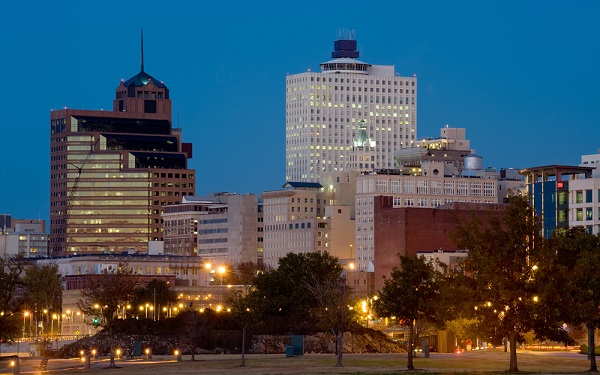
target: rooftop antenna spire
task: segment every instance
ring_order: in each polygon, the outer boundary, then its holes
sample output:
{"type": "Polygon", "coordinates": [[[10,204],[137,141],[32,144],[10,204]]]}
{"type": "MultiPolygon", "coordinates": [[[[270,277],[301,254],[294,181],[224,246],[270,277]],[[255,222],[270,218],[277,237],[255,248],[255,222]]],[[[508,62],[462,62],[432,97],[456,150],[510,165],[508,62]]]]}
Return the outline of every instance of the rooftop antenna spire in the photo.
{"type": "Polygon", "coordinates": [[[143,26],[141,29],[141,72],[144,72],[144,49],[143,32],[143,26]]]}

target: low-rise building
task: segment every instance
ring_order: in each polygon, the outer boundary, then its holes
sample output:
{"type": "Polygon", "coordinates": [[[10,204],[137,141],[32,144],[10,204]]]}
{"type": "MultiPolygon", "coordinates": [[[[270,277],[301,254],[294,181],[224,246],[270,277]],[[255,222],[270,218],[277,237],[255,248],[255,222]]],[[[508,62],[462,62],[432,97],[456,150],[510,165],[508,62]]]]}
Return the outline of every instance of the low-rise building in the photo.
{"type": "Polygon", "coordinates": [[[593,177],[594,167],[589,166],[546,165],[548,166],[533,167],[521,170],[521,174],[526,176],[528,189],[531,205],[540,222],[545,237],[550,237],[555,230],[576,226],[585,226],[590,233],[599,234],[600,216],[600,177],[593,177]]]}
{"type": "Polygon", "coordinates": [[[48,256],[48,236],[46,232],[46,224],[44,220],[14,219],[9,215],[0,215],[0,256],[43,257],[48,256]]]}
{"type": "Polygon", "coordinates": [[[249,194],[216,193],[205,197],[183,197],[183,203],[166,207],[162,216],[164,223],[164,248],[165,254],[199,256],[206,261],[216,264],[225,264],[234,265],[244,262],[262,263],[263,243],[263,222],[262,203],[257,195],[249,194]]]}
{"type": "Polygon", "coordinates": [[[81,297],[81,291],[88,276],[101,278],[104,273],[113,271],[120,267],[124,267],[130,271],[140,284],[145,284],[155,279],[162,280],[168,283],[178,296],[178,301],[174,305],[164,306],[153,306],[152,301],[146,306],[136,306],[124,307],[121,318],[135,316],[142,318],[151,318],[157,320],[170,316],[185,308],[199,309],[206,308],[216,309],[225,302],[227,295],[232,291],[232,286],[226,285],[214,285],[210,283],[214,275],[206,266],[206,262],[202,258],[195,256],[184,256],[162,255],[153,256],[145,254],[90,254],[64,257],[37,259],[37,264],[44,265],[56,265],[60,274],[64,277],[62,310],[56,312],[48,311],[49,316],[57,315],[57,327],[60,319],[61,335],[66,336],[79,336],[97,333],[97,327],[93,325],[93,316],[85,316],[78,307],[78,301],[81,297]]]}

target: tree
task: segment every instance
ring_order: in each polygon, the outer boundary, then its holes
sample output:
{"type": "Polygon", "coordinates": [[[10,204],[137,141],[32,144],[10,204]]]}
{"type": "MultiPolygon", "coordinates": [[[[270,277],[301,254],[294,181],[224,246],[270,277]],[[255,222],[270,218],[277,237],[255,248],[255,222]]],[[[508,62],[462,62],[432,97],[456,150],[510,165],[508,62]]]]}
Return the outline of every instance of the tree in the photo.
{"type": "Polygon", "coordinates": [[[23,283],[26,289],[26,302],[29,308],[36,306],[39,309],[45,309],[59,313],[62,307],[62,276],[59,272],[57,265],[38,265],[34,264],[26,268],[23,279],[23,283]]]}
{"type": "Polygon", "coordinates": [[[279,265],[277,269],[258,274],[253,281],[254,287],[250,292],[262,300],[261,307],[266,318],[281,318],[286,320],[289,331],[298,331],[305,325],[311,308],[316,305],[315,297],[303,285],[304,280],[308,280],[312,275],[316,275],[319,281],[325,280],[332,275],[339,275],[343,267],[338,264],[338,260],[327,253],[308,253],[296,254],[290,253],[279,260],[279,265]]]}
{"type": "Polygon", "coordinates": [[[400,268],[394,267],[389,278],[384,277],[384,286],[379,292],[379,297],[375,303],[374,307],[379,316],[386,317],[395,317],[400,320],[406,320],[409,326],[408,355],[407,369],[414,369],[413,360],[415,321],[419,319],[425,319],[436,322],[436,300],[438,292],[438,279],[432,263],[426,261],[424,257],[416,257],[400,256],[400,268]]]}
{"type": "Polygon", "coordinates": [[[566,330],[562,327],[562,323],[571,323],[576,325],[585,324],[588,331],[588,356],[590,360],[590,371],[598,371],[596,362],[594,333],[596,329],[600,327],[600,239],[587,231],[584,227],[579,226],[555,231],[549,241],[550,250],[544,263],[539,264],[538,279],[542,292],[540,296],[542,302],[538,314],[539,318],[552,323],[542,335],[553,339],[567,342],[572,339],[566,330]]]}
{"type": "Polygon", "coordinates": [[[474,218],[469,221],[457,223],[456,230],[451,234],[458,247],[470,251],[465,265],[467,274],[474,280],[473,287],[478,300],[474,307],[483,326],[496,340],[500,337],[508,337],[510,342],[510,360],[509,371],[518,371],[516,351],[517,336],[524,334],[534,326],[532,319],[536,301],[534,277],[536,263],[544,248],[544,244],[536,219],[529,205],[527,196],[511,196],[509,203],[502,213],[489,211],[484,220],[474,218]]]}
{"type": "Polygon", "coordinates": [[[28,264],[22,257],[5,257],[0,259],[0,339],[8,339],[18,332],[20,320],[16,314],[24,305],[24,300],[23,295],[25,291],[25,287],[22,281],[22,276],[28,264]]]}
{"type": "Polygon", "coordinates": [[[189,309],[181,312],[177,315],[176,319],[181,322],[180,327],[181,328],[180,333],[183,342],[190,349],[191,355],[191,361],[195,360],[196,349],[202,345],[204,339],[215,324],[216,317],[214,311],[210,309],[205,309],[202,313],[189,309]]]}
{"type": "Polygon", "coordinates": [[[247,330],[253,325],[257,323],[261,320],[261,310],[260,305],[262,301],[258,298],[256,294],[249,294],[241,290],[238,290],[230,296],[229,295],[227,302],[228,306],[231,306],[230,314],[232,320],[242,331],[241,367],[245,366],[246,339],[247,330]]]}
{"type": "Polygon", "coordinates": [[[119,313],[134,296],[134,292],[138,282],[136,277],[124,264],[120,264],[116,268],[97,275],[86,275],[84,285],[81,291],[81,297],[78,301],[78,306],[85,315],[97,317],[97,325],[107,330],[110,338],[110,368],[116,367],[114,360],[114,351],[113,328],[119,316],[119,313]]]}
{"type": "Polygon", "coordinates": [[[469,339],[477,339],[479,322],[476,318],[458,318],[445,322],[445,326],[447,330],[455,334],[456,338],[458,342],[469,339]]]}
{"type": "Polygon", "coordinates": [[[259,268],[254,262],[250,261],[248,262],[242,262],[237,265],[234,272],[228,272],[225,279],[228,284],[237,285],[251,285],[253,278],[258,274],[259,268]]]}
{"type": "Polygon", "coordinates": [[[332,273],[320,278],[317,274],[308,275],[303,281],[303,285],[312,295],[315,299],[317,303],[316,307],[312,309],[312,314],[326,330],[329,330],[336,339],[337,359],[336,367],[343,367],[342,361],[343,349],[343,337],[344,333],[349,327],[354,319],[354,311],[349,308],[350,296],[352,291],[340,274],[332,273]]]}
{"type": "Polygon", "coordinates": [[[135,309],[139,306],[144,306],[149,303],[152,307],[156,317],[160,316],[161,309],[171,307],[169,306],[177,301],[177,295],[175,291],[171,290],[169,283],[158,279],[154,279],[143,286],[138,286],[135,290],[134,296],[130,303],[135,309]]]}

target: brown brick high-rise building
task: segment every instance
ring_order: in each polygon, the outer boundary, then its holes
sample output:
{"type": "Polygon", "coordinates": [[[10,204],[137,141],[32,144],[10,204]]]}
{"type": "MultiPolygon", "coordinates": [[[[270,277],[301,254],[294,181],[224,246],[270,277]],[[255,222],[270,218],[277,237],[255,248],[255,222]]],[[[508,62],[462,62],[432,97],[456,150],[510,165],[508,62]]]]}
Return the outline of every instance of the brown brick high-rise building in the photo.
{"type": "Polygon", "coordinates": [[[146,252],[149,240],[162,240],[162,206],[181,203],[183,195],[195,195],[195,171],[188,168],[188,160],[192,155],[192,144],[182,143],[181,129],[172,128],[171,102],[167,86],[144,71],[143,46],[140,72],[117,87],[112,111],[64,109],[52,111],[50,115],[50,158],[50,251],[53,256],[79,253],[119,252],[128,251],[146,252]]]}

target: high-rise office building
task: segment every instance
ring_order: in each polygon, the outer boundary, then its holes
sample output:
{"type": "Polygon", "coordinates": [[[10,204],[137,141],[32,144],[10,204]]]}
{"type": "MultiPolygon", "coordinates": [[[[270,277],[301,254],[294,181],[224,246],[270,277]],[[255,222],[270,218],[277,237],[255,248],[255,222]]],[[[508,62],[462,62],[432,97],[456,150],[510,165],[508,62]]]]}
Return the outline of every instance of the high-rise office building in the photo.
{"type": "Polygon", "coordinates": [[[416,77],[401,77],[395,71],[394,66],[374,65],[358,60],[357,42],[351,34],[335,41],[331,60],[320,64],[321,72],[308,72],[286,76],[286,177],[287,181],[318,182],[322,173],[346,171],[350,168],[352,149],[362,126],[369,139],[373,141],[374,159],[373,164],[375,169],[394,168],[394,151],[403,147],[410,147],[416,139],[417,93],[416,77]]]}
{"type": "Polygon", "coordinates": [[[167,86],[144,71],[143,46],[140,72],[129,79],[121,82],[117,88],[112,111],[64,109],[51,111],[50,159],[50,252],[54,255],[127,251],[146,252],[149,241],[163,239],[161,215],[164,206],[180,203],[183,195],[195,195],[195,171],[188,168],[188,160],[192,155],[192,144],[182,143],[182,131],[172,127],[171,102],[167,86]]]}

